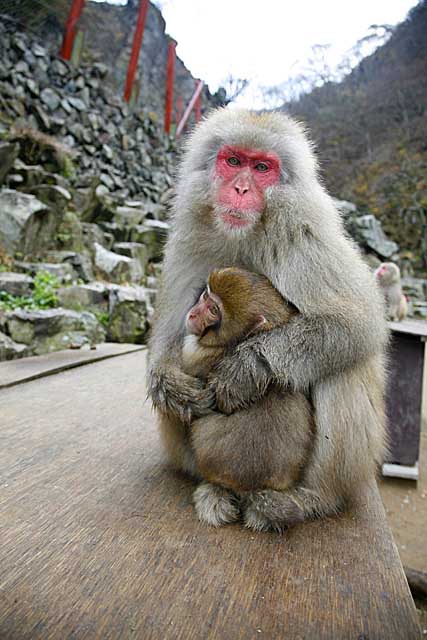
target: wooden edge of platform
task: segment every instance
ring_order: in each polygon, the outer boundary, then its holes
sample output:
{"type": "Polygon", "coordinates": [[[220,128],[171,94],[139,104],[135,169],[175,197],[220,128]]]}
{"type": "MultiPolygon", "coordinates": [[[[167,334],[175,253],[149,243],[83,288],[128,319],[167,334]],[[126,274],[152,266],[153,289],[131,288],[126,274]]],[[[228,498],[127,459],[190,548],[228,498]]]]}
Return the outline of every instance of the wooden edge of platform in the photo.
{"type": "Polygon", "coordinates": [[[147,349],[144,345],[109,343],[102,343],[96,346],[96,350],[84,347],[78,350],[67,349],[39,356],[34,356],[0,363],[0,390],[65,371],[73,368],[147,349]]]}

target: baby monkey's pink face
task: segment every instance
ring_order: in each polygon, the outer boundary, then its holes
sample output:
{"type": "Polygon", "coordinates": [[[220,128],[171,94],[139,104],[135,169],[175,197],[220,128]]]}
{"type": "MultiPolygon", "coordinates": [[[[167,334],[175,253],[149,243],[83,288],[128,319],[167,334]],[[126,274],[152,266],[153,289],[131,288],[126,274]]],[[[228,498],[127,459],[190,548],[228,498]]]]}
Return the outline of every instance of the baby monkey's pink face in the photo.
{"type": "Polygon", "coordinates": [[[280,180],[281,164],[278,154],[252,149],[244,149],[237,147],[223,146],[218,153],[215,168],[215,177],[219,182],[219,188],[217,194],[218,214],[225,226],[233,229],[251,226],[258,220],[264,210],[265,198],[265,191],[268,187],[278,184],[280,180]]]}
{"type": "Polygon", "coordinates": [[[203,336],[209,329],[220,325],[222,314],[222,303],[219,297],[210,291],[208,286],[201,295],[198,301],[189,311],[186,318],[186,328],[188,333],[198,336],[203,336]]]}

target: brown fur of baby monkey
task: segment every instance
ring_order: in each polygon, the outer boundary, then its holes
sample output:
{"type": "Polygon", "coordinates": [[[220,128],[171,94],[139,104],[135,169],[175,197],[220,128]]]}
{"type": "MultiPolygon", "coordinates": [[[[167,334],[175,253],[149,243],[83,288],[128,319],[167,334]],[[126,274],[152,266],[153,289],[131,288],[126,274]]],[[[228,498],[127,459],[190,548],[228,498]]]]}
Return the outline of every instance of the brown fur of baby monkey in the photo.
{"type": "MultiPolygon", "coordinates": [[[[237,493],[266,489],[285,490],[298,480],[309,458],[313,442],[314,424],[311,405],[304,394],[283,389],[271,384],[271,388],[253,408],[228,415],[214,413],[207,419],[195,421],[191,427],[191,440],[194,448],[197,470],[206,481],[231,489],[237,493]],[[218,430],[222,430],[222,437],[218,439],[218,430]]],[[[189,375],[207,378],[213,369],[221,366],[221,362],[228,349],[233,348],[250,335],[276,328],[288,322],[297,312],[278,292],[264,276],[235,268],[211,271],[206,288],[187,315],[186,324],[188,333],[184,340],[183,355],[183,369],[189,375]]]]}

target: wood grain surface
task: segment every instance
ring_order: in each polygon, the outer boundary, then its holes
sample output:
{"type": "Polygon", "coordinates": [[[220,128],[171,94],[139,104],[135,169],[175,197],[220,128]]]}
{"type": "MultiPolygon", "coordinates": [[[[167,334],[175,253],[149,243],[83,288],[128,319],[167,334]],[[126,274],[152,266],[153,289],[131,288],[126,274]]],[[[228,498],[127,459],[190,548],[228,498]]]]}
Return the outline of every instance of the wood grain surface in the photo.
{"type": "Polygon", "coordinates": [[[411,640],[420,636],[415,609],[375,486],[366,494],[356,512],[326,521],[304,524],[285,534],[255,534],[235,525],[216,530],[197,523],[191,502],[192,482],[166,468],[151,413],[144,399],[145,352],[138,352],[68,371],[0,391],[1,420],[0,435],[0,638],[10,640],[79,640],[83,639],[202,640],[300,639],[411,640]]]}
{"type": "Polygon", "coordinates": [[[90,349],[88,345],[76,350],[68,349],[54,352],[46,356],[36,356],[9,361],[0,362],[0,389],[5,388],[41,377],[49,375],[104,359],[109,358],[144,349],[145,347],[133,344],[101,343],[96,346],[96,349],[90,349]]]}

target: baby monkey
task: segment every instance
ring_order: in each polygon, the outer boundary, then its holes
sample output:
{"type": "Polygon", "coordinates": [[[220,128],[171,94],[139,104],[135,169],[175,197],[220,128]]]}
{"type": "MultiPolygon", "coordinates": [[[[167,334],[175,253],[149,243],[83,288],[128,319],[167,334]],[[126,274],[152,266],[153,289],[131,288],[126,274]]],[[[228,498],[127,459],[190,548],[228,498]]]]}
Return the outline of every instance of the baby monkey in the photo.
{"type": "MultiPolygon", "coordinates": [[[[310,454],[314,437],[314,423],[311,405],[303,394],[272,386],[265,396],[251,408],[228,415],[217,413],[197,420],[191,424],[191,437],[198,471],[205,480],[233,490],[238,493],[264,489],[285,490],[299,479],[310,454]]],[[[226,352],[256,333],[271,330],[288,322],[299,312],[286,301],[264,276],[233,267],[216,270],[210,273],[207,284],[199,299],[186,316],[186,334],[182,352],[184,371],[190,375],[206,379],[214,368],[219,367],[226,352]]]]}

